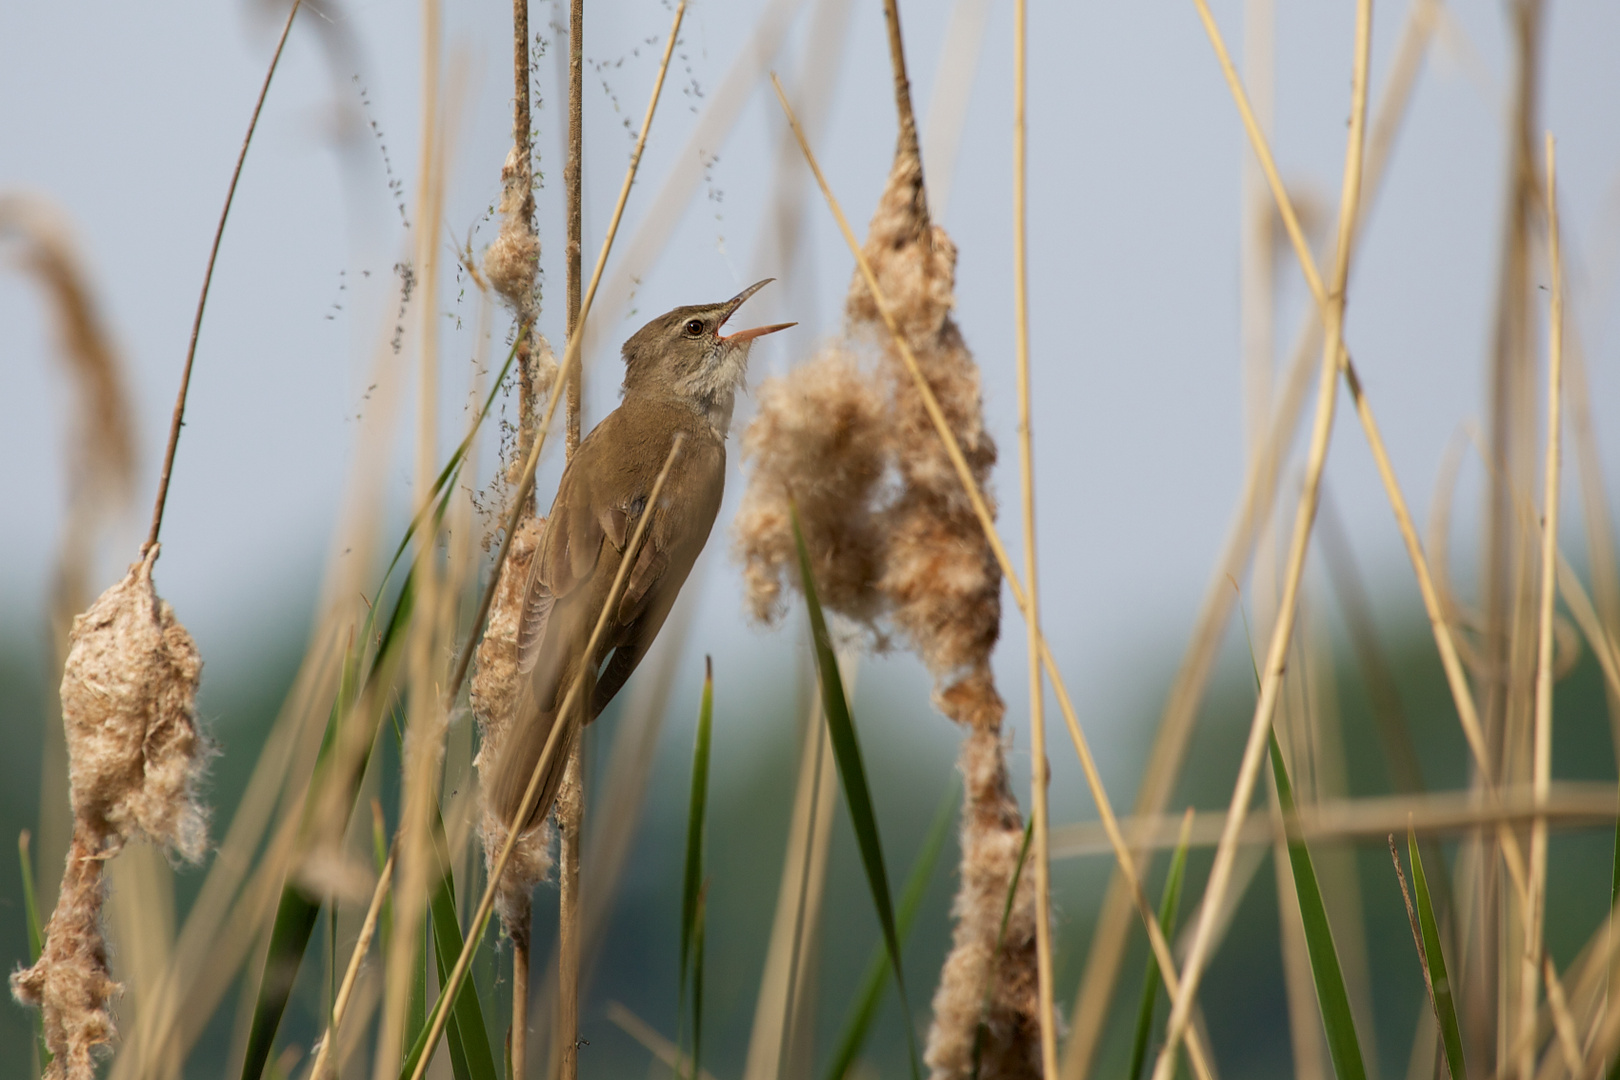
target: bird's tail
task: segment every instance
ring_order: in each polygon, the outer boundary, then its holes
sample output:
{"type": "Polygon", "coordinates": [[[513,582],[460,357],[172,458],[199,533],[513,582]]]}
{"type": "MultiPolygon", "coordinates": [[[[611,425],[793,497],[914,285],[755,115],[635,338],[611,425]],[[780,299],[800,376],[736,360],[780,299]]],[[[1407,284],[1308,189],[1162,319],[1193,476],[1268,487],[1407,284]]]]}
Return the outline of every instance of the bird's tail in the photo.
{"type": "Polygon", "coordinates": [[[519,828],[520,833],[536,828],[550,812],[557,796],[569,756],[580,727],[578,709],[572,709],[570,718],[561,718],[554,712],[534,716],[508,748],[495,775],[491,803],[504,823],[510,823],[519,811],[537,767],[542,767],[537,798],[519,828]],[[542,765],[546,744],[559,727],[551,753],[542,765]]]}

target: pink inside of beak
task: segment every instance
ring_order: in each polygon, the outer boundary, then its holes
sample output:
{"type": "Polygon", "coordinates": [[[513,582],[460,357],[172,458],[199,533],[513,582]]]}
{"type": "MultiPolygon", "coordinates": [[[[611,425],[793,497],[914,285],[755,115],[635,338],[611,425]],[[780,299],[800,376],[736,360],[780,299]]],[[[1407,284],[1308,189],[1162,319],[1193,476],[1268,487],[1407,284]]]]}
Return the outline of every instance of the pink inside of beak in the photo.
{"type": "Polygon", "coordinates": [[[727,343],[744,343],[759,337],[795,326],[796,322],[781,324],[776,324],[739,331],[730,335],[720,336],[719,341],[727,343]]]}

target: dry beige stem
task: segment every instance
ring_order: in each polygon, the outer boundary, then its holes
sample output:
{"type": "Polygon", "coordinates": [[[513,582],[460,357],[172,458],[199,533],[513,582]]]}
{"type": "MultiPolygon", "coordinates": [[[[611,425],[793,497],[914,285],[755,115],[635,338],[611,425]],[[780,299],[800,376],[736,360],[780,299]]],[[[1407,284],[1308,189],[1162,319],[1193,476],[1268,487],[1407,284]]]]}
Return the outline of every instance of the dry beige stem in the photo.
{"type": "MultiPolygon", "coordinates": [[[[870,626],[881,617],[921,658],[935,678],[935,706],[967,730],[959,759],[965,791],[961,825],[962,859],[953,946],[938,983],[926,1058],[934,1080],[1036,1077],[1040,1072],[1033,880],[1021,880],[1003,938],[1002,918],[1022,844],[1024,824],[1009,786],[1001,730],[1004,709],[988,663],[999,634],[1001,577],[992,550],[906,366],[888,335],[864,279],[856,275],[847,300],[848,335],[878,355],[875,372],[863,372],[846,352],[835,349],[760,390],[760,409],[742,441],[753,469],[735,530],[755,613],[766,618],[779,607],[782,581],[797,582],[787,502],[796,499],[820,591],[827,606],[870,626]]],[[[983,491],[997,452],[984,426],[978,369],[952,318],[956,249],[944,231],[930,223],[916,143],[904,130],[893,168],[868,233],[864,254],[983,491]]]]}
{"type": "MultiPolygon", "coordinates": [[[[491,607],[485,632],[476,652],[477,670],[470,684],[470,701],[480,726],[481,750],[474,762],[483,781],[487,766],[499,760],[523,682],[517,663],[517,638],[529,569],[544,532],[545,519],[528,518],[520,525],[510,547],[491,607]]],[[[496,904],[508,934],[527,921],[528,897],[533,887],[549,875],[552,865],[550,850],[551,831],[549,819],[520,837],[506,866],[496,904]]],[[[487,865],[492,865],[507,840],[507,824],[487,802],[488,783],[481,784],[482,813],[480,827],[487,865]]]]}
{"type": "Polygon", "coordinates": [[[159,549],[154,544],[128,574],[74,621],[61,689],[62,711],[69,757],[74,833],[56,909],[48,925],[42,958],[32,967],[12,974],[12,990],[19,1000],[42,1008],[47,1046],[55,1057],[47,1076],[53,1080],[90,1080],[94,1075],[92,1051],[116,1034],[108,1004],[119,989],[108,973],[100,916],[103,901],[102,864],[132,838],[146,838],[195,862],[206,846],[207,816],[196,791],[210,749],[197,727],[195,701],[202,665],[194,642],[153,588],[152,573],[159,549]]]}

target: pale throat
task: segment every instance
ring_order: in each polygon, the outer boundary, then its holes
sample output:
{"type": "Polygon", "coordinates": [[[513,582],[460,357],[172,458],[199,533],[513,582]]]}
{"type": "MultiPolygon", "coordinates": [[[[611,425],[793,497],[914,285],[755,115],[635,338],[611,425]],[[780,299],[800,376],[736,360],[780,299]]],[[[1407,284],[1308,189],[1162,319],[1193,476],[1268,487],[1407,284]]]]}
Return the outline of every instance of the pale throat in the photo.
{"type": "Polygon", "coordinates": [[[732,421],[736,392],[745,380],[749,342],[739,346],[720,346],[717,355],[711,354],[699,369],[680,379],[676,385],[677,392],[703,414],[717,439],[725,440],[732,421]]]}

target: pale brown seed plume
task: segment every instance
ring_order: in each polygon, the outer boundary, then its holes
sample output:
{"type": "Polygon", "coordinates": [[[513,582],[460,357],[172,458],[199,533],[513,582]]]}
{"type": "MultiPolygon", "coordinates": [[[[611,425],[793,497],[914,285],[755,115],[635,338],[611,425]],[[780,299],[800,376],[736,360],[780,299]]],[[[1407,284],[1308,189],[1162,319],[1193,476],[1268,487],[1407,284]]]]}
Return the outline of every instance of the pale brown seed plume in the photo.
{"type": "MultiPolygon", "coordinates": [[[[489,798],[494,765],[501,760],[524,679],[518,669],[518,633],[530,567],[544,533],[545,519],[527,518],[518,526],[500,576],[483,637],[476,652],[477,670],[471,682],[470,701],[480,727],[481,749],[474,763],[480,773],[482,813],[480,827],[487,865],[493,865],[508,836],[507,824],[492,807],[489,798]]],[[[552,865],[550,851],[551,831],[548,819],[519,837],[509,860],[497,893],[497,909],[509,934],[526,918],[530,890],[549,875],[552,865]]]]}
{"type": "Polygon", "coordinates": [[[867,624],[878,617],[883,599],[874,587],[882,569],[883,542],[873,503],[893,451],[884,397],[847,351],[833,345],[787,377],[767,380],[758,390],[759,412],[742,437],[742,455],[750,470],[748,487],[734,526],[735,554],[744,564],[749,603],[755,617],[769,623],[781,613],[782,580],[797,581],[799,565],[789,523],[789,498],[796,499],[821,596],[830,608],[867,624]]]}
{"type": "Polygon", "coordinates": [[[10,982],[18,1000],[41,1007],[47,1046],[56,1057],[47,1076],[51,1080],[89,1080],[94,1074],[92,1051],[115,1036],[109,1001],[120,990],[108,972],[100,916],[103,899],[102,864],[132,839],[147,839],[195,862],[206,847],[207,815],[197,793],[210,748],[197,726],[195,703],[202,663],[193,640],[155,590],[151,574],[160,549],[154,544],[126,575],[74,621],[61,688],[62,713],[69,756],[74,832],[58,902],[46,930],[46,945],[35,966],[14,973],[10,982]]]}
{"type": "Polygon", "coordinates": [[[503,191],[500,203],[501,226],[496,239],[485,252],[484,269],[492,287],[513,306],[521,322],[531,322],[538,308],[535,288],[540,250],[539,240],[532,226],[532,167],[526,154],[514,147],[509,153],[502,170],[503,191]]]}
{"type": "MultiPolygon", "coordinates": [[[[862,275],[856,274],[846,301],[846,344],[761,389],[759,411],[743,439],[751,477],[736,524],[736,550],[744,561],[751,608],[763,618],[779,609],[783,580],[798,583],[787,501],[795,497],[825,606],[860,622],[893,628],[935,676],[934,705],[965,729],[959,762],[964,781],[959,892],[954,905],[953,944],[933,1000],[934,1016],[925,1057],[934,1080],[963,1080],[976,1074],[982,1080],[1034,1077],[1040,1075],[1033,874],[1021,878],[1003,937],[1002,916],[1022,845],[1023,823],[1008,780],[1002,734],[1004,706],[991,676],[990,659],[1000,629],[1000,571],[977,517],[862,275]],[[862,346],[877,359],[867,371],[850,358],[862,346]]],[[[953,319],[956,248],[944,231],[929,221],[916,141],[904,133],[863,249],[883,293],[983,492],[996,459],[995,444],[984,428],[979,371],[953,319]]]]}

